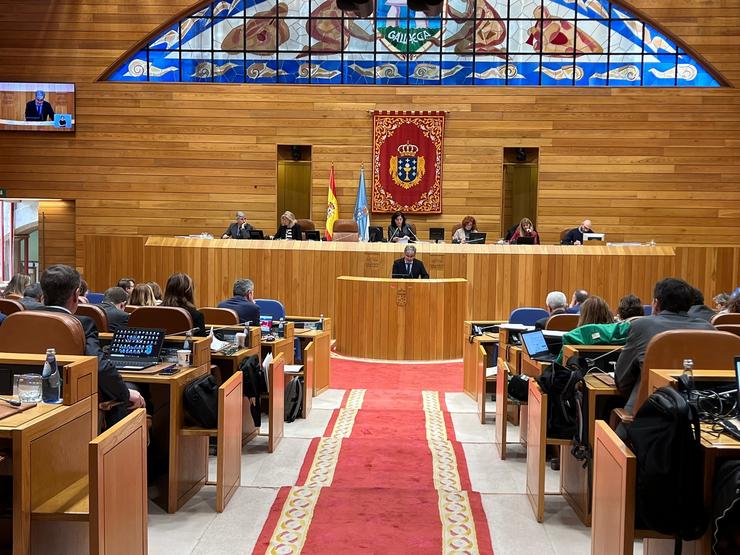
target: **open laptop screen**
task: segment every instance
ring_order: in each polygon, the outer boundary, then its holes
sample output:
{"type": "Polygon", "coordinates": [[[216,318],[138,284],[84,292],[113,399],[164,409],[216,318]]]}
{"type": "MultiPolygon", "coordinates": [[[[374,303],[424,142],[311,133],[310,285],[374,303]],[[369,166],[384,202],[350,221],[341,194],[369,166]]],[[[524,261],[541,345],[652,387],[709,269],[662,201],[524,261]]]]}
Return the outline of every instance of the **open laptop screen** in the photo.
{"type": "Polygon", "coordinates": [[[271,316],[260,316],[260,328],[262,333],[271,333],[272,329],[272,325],[273,319],[271,316]]]}
{"type": "Polygon", "coordinates": [[[521,337],[528,354],[531,357],[544,353],[549,353],[549,349],[543,333],[544,332],[538,330],[536,331],[522,333],[521,337]]]}
{"type": "Polygon", "coordinates": [[[110,355],[111,359],[150,359],[154,360],[159,358],[165,335],[164,330],[160,329],[138,328],[123,328],[118,330],[114,333],[110,348],[110,355]]]}

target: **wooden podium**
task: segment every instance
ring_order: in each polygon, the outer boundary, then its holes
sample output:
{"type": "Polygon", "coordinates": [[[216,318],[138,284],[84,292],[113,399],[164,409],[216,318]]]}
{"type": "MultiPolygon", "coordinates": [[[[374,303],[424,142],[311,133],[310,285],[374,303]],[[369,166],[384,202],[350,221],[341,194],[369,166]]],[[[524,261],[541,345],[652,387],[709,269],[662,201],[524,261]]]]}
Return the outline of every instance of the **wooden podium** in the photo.
{"type": "Polygon", "coordinates": [[[336,336],[336,352],[347,356],[380,360],[445,360],[462,358],[463,323],[468,317],[468,282],[464,279],[446,279],[412,280],[339,276],[336,282],[335,332],[336,336]]]}

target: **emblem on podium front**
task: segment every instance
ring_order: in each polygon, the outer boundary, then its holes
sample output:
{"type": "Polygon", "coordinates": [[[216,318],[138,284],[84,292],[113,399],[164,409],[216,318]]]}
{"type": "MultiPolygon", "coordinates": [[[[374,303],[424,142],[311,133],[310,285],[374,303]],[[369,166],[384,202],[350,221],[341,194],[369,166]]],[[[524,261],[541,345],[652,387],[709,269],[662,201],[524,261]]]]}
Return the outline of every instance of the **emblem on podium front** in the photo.
{"type": "Polygon", "coordinates": [[[397,306],[401,307],[405,307],[407,303],[407,292],[405,287],[399,286],[397,290],[396,297],[396,302],[397,306]]]}
{"type": "Polygon", "coordinates": [[[424,156],[418,156],[419,147],[408,142],[398,147],[398,156],[391,156],[390,161],[390,174],[395,184],[405,189],[409,189],[418,184],[426,172],[424,156]]]}

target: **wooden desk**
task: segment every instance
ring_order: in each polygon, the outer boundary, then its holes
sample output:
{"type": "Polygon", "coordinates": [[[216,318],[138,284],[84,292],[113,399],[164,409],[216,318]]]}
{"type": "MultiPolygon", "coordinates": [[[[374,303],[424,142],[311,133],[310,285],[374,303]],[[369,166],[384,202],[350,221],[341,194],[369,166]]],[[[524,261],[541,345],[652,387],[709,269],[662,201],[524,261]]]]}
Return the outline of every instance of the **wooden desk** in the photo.
{"type": "Polygon", "coordinates": [[[502,323],[498,321],[466,321],[463,325],[463,365],[464,369],[463,382],[463,391],[477,403],[479,417],[481,424],[485,424],[486,416],[485,402],[487,383],[496,381],[496,377],[487,378],[486,371],[488,367],[496,365],[498,357],[488,355],[488,349],[494,349],[499,341],[499,334],[488,331],[479,336],[474,336],[473,326],[487,327],[502,323]]]}
{"type": "MultiPolygon", "coordinates": [[[[42,504],[88,475],[88,444],[97,434],[97,357],[59,355],[57,359],[64,376],[62,404],[49,405],[43,404],[0,420],[0,449],[7,457],[0,465],[0,469],[10,469],[13,491],[10,524],[5,514],[4,507],[0,507],[0,530],[12,530],[12,538],[4,534],[0,536],[0,550],[11,549],[14,554],[30,553],[32,533],[31,512],[42,504]]],[[[33,366],[34,370],[41,369],[45,360],[45,355],[13,354],[0,354],[0,372],[4,371],[2,367],[33,366]]]]}
{"type": "Polygon", "coordinates": [[[413,280],[340,276],[336,281],[337,308],[335,317],[336,351],[347,356],[380,360],[441,360],[458,359],[462,357],[462,326],[467,314],[468,285],[465,279],[445,279],[413,280]]]}
{"type": "Polygon", "coordinates": [[[294,364],[294,324],[291,322],[286,322],[284,328],[284,337],[276,337],[276,341],[266,341],[263,337],[261,343],[262,361],[268,353],[272,354],[273,359],[277,358],[278,354],[283,354],[283,364],[294,364]]]}
{"type": "MultiPolygon", "coordinates": [[[[330,387],[331,379],[331,327],[329,323],[329,327],[325,327],[323,331],[319,330],[295,329],[294,334],[301,342],[302,349],[305,349],[308,343],[313,342],[314,346],[313,353],[313,379],[312,392],[314,397],[319,395],[330,387]]],[[[324,319],[326,323],[328,319],[324,319]]]]}
{"type": "Polygon", "coordinates": [[[510,402],[508,394],[508,384],[510,377],[521,373],[522,349],[510,343],[511,337],[509,330],[499,329],[499,355],[497,363],[496,396],[496,413],[494,442],[502,460],[506,459],[507,445],[507,421],[515,425],[520,425],[520,438],[519,443],[526,444],[526,404],[510,402]]]}

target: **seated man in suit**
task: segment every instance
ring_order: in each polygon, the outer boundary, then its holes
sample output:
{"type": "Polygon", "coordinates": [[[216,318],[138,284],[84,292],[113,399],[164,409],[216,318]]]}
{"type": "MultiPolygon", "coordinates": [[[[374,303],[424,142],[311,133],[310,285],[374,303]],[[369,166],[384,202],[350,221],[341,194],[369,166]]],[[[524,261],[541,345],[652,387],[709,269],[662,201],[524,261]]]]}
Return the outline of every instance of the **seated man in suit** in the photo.
{"type": "Polygon", "coordinates": [[[55,113],[50,103],[45,100],[45,92],[41,90],[35,91],[35,100],[31,100],[26,104],[25,115],[26,121],[42,121],[53,120],[55,113]]]}
{"type": "Polygon", "coordinates": [[[688,313],[694,298],[693,287],[681,279],[667,278],[656,283],[652,305],[652,316],[640,318],[632,321],[625,346],[620,353],[615,370],[615,381],[619,390],[628,400],[624,408],[630,415],[639,408],[634,406],[640,385],[642,365],[648,344],[655,335],[664,331],[680,329],[713,330],[713,326],[705,320],[691,317],[688,313]]]}
{"type": "Polygon", "coordinates": [[[121,288],[125,291],[128,296],[130,296],[136,284],[135,280],[129,277],[120,278],[117,284],[117,287],[121,288]]]}
{"type": "Polygon", "coordinates": [[[254,228],[248,223],[244,212],[238,211],[236,214],[236,222],[231,224],[227,229],[222,236],[222,238],[243,239],[250,239],[250,231],[254,228]]]}
{"type": "Polygon", "coordinates": [[[581,306],[589,296],[589,293],[584,289],[578,289],[573,292],[570,305],[566,308],[566,312],[572,314],[579,314],[581,306]]]}
{"type": "Polygon", "coordinates": [[[561,244],[566,245],[581,245],[583,242],[583,233],[593,233],[593,229],[591,227],[591,220],[586,219],[576,228],[574,228],[569,231],[561,242],[561,244]]]}
{"type": "Polygon", "coordinates": [[[697,288],[693,288],[693,296],[692,305],[688,311],[688,316],[705,320],[709,322],[717,313],[705,304],[703,293],[697,288]]]}
{"type": "Polygon", "coordinates": [[[559,291],[551,291],[546,298],[546,309],[550,316],[539,319],[535,323],[535,328],[540,330],[545,329],[547,322],[551,316],[566,313],[567,299],[564,293],[559,291]]]}
{"type": "Polygon", "coordinates": [[[254,283],[248,279],[239,279],[234,282],[233,289],[233,297],[218,304],[218,308],[232,309],[238,314],[240,323],[257,326],[260,321],[260,308],[254,301],[254,283]]]}
{"type": "Polygon", "coordinates": [[[39,283],[30,285],[24,289],[23,297],[18,301],[25,306],[25,310],[33,310],[43,306],[43,292],[39,283]]]}
{"type": "Polygon", "coordinates": [[[124,289],[117,287],[112,287],[104,292],[104,300],[99,306],[106,312],[108,323],[109,332],[114,332],[128,326],[129,314],[124,309],[127,303],[129,296],[124,289]]]}
{"type": "Polygon", "coordinates": [[[425,268],[423,263],[415,258],[416,254],[416,247],[412,245],[407,245],[404,250],[404,257],[394,261],[392,269],[392,278],[419,279],[417,278],[429,279],[429,275],[425,268]]]}
{"type": "MultiPolygon", "coordinates": [[[[74,314],[77,309],[81,276],[74,268],[62,264],[49,266],[41,276],[40,284],[43,291],[45,306],[38,309],[72,315],[80,321],[85,335],[86,344],[85,355],[98,356],[98,387],[102,401],[119,401],[125,403],[124,408],[143,408],[145,404],[144,399],[138,391],[128,388],[115,368],[108,359],[104,358],[98,337],[98,331],[93,320],[87,317],[74,314]]],[[[125,416],[125,412],[121,411],[117,414],[118,419],[125,416]]],[[[108,425],[115,423],[109,420],[108,425]]]]}

